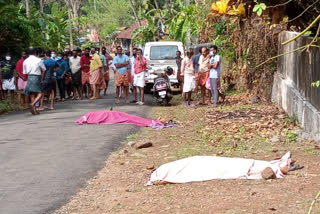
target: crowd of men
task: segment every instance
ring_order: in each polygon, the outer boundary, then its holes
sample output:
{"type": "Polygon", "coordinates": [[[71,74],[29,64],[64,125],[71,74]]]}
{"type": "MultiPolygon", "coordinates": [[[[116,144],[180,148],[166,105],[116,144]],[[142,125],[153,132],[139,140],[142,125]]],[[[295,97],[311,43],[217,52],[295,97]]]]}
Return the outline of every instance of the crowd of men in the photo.
{"type": "Polygon", "coordinates": [[[208,103],[213,107],[217,107],[219,95],[224,100],[225,96],[219,92],[220,86],[220,78],[221,58],[218,54],[218,47],[214,45],[208,48],[203,46],[199,51],[199,53],[195,55],[192,49],[188,50],[184,59],[181,58],[181,52],[177,50],[177,57],[176,62],[178,66],[178,78],[182,90],[182,94],[184,102],[184,107],[194,107],[195,105],[191,102],[192,92],[194,91],[196,96],[194,97],[197,99],[198,92],[198,88],[201,87],[201,99],[198,105],[206,105],[205,98],[207,94],[208,99],[208,103]]]}
{"type": "MultiPolygon", "coordinates": [[[[0,62],[0,99],[5,99],[10,95],[10,101],[14,103],[15,89],[18,93],[18,109],[30,109],[31,113],[35,115],[44,110],[44,102],[48,101],[50,110],[54,109],[54,100],[65,101],[67,93],[67,99],[82,99],[85,97],[91,100],[99,99],[102,93],[106,96],[110,78],[109,71],[114,71],[116,94],[116,103],[120,103],[121,94],[124,94],[124,103],[135,103],[139,105],[144,105],[145,72],[147,71],[147,59],[144,57],[141,49],[134,48],[130,56],[130,52],[124,53],[120,45],[113,49],[110,55],[104,46],[101,50],[98,48],[89,48],[63,52],[57,54],[55,50],[51,50],[45,51],[38,48],[30,48],[21,54],[21,59],[14,63],[9,53],[7,53],[5,59],[0,62]],[[128,101],[129,88],[131,88],[133,95],[133,100],[128,101]],[[137,93],[140,95],[138,100],[137,93]]],[[[181,58],[181,52],[177,51],[176,61],[178,69],[178,79],[180,83],[185,107],[194,107],[191,96],[194,90],[197,98],[199,86],[201,89],[201,100],[198,105],[206,105],[205,98],[207,93],[208,97],[208,103],[217,107],[219,95],[223,97],[219,92],[221,59],[217,53],[218,49],[215,45],[209,48],[205,47],[201,48],[198,54],[194,55],[192,49],[188,50],[184,59],[181,58]]]]}
{"type": "Polygon", "coordinates": [[[109,70],[114,72],[115,77],[116,97],[116,103],[120,103],[120,99],[122,92],[124,95],[124,102],[129,104],[128,97],[129,85],[132,89],[134,99],[130,103],[144,104],[144,73],[147,69],[147,60],[143,57],[141,49],[134,48],[131,58],[129,53],[124,54],[122,49],[119,45],[110,55],[103,46],[100,52],[100,48],[87,48],[84,50],[76,50],[63,52],[57,54],[55,50],[51,50],[45,51],[39,48],[30,48],[21,54],[21,59],[14,63],[9,52],[0,64],[0,100],[7,99],[9,95],[12,103],[15,101],[15,89],[18,93],[18,109],[29,109],[33,115],[39,114],[44,108],[44,101],[49,102],[49,109],[53,111],[55,100],[64,101],[67,99],[82,99],[85,97],[91,100],[95,100],[100,98],[102,92],[106,95],[110,79],[109,70]],[[140,93],[140,101],[137,100],[137,92],[138,88],[140,93]]]}

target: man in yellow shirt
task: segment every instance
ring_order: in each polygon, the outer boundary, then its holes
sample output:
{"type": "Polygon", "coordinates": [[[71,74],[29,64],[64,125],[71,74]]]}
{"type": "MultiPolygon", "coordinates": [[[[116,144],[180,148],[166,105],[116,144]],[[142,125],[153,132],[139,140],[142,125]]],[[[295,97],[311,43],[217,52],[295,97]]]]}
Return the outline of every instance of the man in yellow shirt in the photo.
{"type": "Polygon", "coordinates": [[[91,58],[90,69],[90,83],[93,91],[93,95],[90,99],[89,97],[90,100],[95,100],[99,98],[100,97],[99,92],[99,86],[100,74],[100,70],[102,67],[103,66],[99,55],[97,53],[96,55],[96,50],[95,48],[91,48],[92,60],[91,58]]]}

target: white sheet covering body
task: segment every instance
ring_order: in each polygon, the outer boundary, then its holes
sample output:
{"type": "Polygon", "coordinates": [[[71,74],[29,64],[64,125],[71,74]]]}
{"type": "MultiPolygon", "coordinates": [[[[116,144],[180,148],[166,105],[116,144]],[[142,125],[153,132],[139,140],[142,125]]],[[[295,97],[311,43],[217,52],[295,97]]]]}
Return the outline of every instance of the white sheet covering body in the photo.
{"type": "Polygon", "coordinates": [[[262,179],[261,173],[266,167],[271,167],[277,178],[284,178],[280,168],[284,166],[289,165],[291,161],[290,156],[290,152],[289,152],[279,160],[265,161],[250,159],[207,156],[195,156],[179,160],[162,165],[152,173],[148,185],[152,185],[156,181],[165,181],[171,183],[182,183],[204,181],[216,179],[262,179]]]}

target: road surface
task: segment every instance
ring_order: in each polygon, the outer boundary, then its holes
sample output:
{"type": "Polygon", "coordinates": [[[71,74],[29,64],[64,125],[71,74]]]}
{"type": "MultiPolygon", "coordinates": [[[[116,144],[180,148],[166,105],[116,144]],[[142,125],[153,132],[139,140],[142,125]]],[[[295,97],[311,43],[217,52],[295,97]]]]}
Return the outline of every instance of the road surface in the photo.
{"type": "Polygon", "coordinates": [[[102,99],[95,101],[84,100],[80,101],[73,101],[69,100],[63,103],[56,103],[56,111],[46,111],[35,117],[28,111],[0,115],[0,214],[36,214],[51,213],[66,203],[71,196],[76,193],[78,189],[84,186],[86,181],[96,175],[97,171],[102,168],[110,153],[118,148],[121,142],[125,140],[127,136],[138,131],[138,128],[131,125],[76,125],[73,121],[90,111],[108,109],[113,105],[113,109],[142,116],[146,116],[151,108],[152,98],[148,98],[145,106],[127,105],[121,104],[116,106],[114,96],[114,90],[111,86],[107,96],[102,99]]]}

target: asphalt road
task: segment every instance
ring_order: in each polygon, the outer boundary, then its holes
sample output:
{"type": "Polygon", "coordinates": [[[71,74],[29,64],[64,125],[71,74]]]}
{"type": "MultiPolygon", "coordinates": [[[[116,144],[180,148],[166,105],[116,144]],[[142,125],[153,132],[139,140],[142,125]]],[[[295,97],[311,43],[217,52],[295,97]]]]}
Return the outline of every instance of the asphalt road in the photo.
{"type": "Polygon", "coordinates": [[[66,203],[71,196],[76,193],[78,189],[84,186],[86,181],[96,175],[97,171],[102,168],[110,153],[118,148],[121,142],[125,140],[127,136],[138,131],[137,127],[130,125],[76,125],[74,121],[89,111],[108,109],[113,105],[113,109],[141,116],[146,116],[151,108],[152,98],[148,97],[145,106],[140,106],[125,104],[115,105],[114,88],[110,87],[107,96],[102,99],[95,101],[84,100],[80,101],[67,101],[63,103],[57,103],[55,111],[46,111],[34,117],[29,111],[12,113],[0,116],[0,214],[34,214],[51,213],[66,203]]]}

